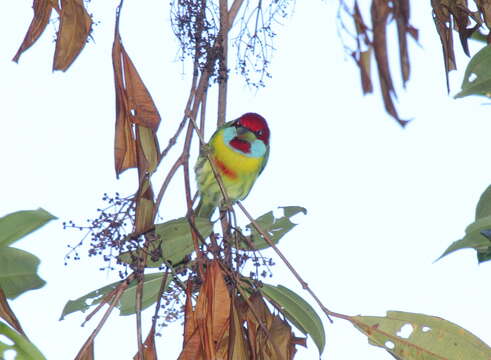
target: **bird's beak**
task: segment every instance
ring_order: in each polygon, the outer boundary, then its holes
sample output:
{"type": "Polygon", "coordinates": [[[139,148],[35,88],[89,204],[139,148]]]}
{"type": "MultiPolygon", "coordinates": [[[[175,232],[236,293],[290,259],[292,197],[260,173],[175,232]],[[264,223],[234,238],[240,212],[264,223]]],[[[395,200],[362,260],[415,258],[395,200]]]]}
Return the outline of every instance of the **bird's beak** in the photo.
{"type": "Polygon", "coordinates": [[[251,142],[255,141],[257,139],[254,133],[247,129],[247,128],[239,126],[236,130],[237,136],[238,138],[246,141],[251,142]]]}

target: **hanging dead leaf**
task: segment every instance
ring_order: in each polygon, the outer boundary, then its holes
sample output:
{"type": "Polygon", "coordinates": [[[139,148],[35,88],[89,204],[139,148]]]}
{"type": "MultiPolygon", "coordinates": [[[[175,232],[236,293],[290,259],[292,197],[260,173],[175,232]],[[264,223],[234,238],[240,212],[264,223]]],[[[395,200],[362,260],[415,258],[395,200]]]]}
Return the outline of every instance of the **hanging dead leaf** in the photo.
{"type": "Polygon", "coordinates": [[[155,132],[153,129],[143,126],[137,126],[137,134],[138,164],[138,168],[140,173],[153,173],[158,165],[160,158],[160,153],[158,140],[155,132]]]}
{"type": "Polygon", "coordinates": [[[94,343],[92,340],[86,347],[84,346],[77,355],[75,359],[73,360],[94,360],[94,343]]]}
{"type": "Polygon", "coordinates": [[[360,10],[357,1],[355,1],[352,15],[357,33],[356,41],[357,49],[351,54],[357,65],[360,71],[361,82],[363,94],[372,93],[373,91],[373,87],[371,79],[371,60],[372,49],[368,34],[368,28],[365,24],[360,10]],[[364,47],[368,50],[363,50],[364,47]]]}
{"type": "Polygon", "coordinates": [[[116,119],[115,142],[115,167],[117,176],[129,168],[138,167],[140,176],[144,173],[154,171],[159,161],[160,154],[158,141],[156,137],[156,132],[160,123],[160,115],[150,95],[131,60],[123,47],[117,25],[116,27],[112,53],[116,98],[116,119]]]}
{"type": "Polygon", "coordinates": [[[138,353],[132,358],[135,360],[157,360],[157,353],[155,343],[155,329],[152,327],[144,343],[143,344],[143,359],[140,358],[138,353]]]}
{"type": "Polygon", "coordinates": [[[491,0],[477,0],[475,1],[479,10],[483,16],[486,26],[491,29],[491,0]]]}
{"type": "Polygon", "coordinates": [[[295,351],[294,339],[296,339],[293,335],[291,328],[286,322],[275,315],[271,314],[260,293],[255,293],[246,301],[249,307],[245,316],[247,324],[247,330],[249,342],[252,354],[252,358],[256,358],[268,360],[276,360],[293,359],[295,351]]]}
{"type": "Polygon", "coordinates": [[[373,91],[373,87],[371,79],[371,58],[372,52],[370,47],[367,51],[353,52],[352,56],[358,66],[360,73],[363,94],[372,93],[373,91]]]}
{"type": "Polygon", "coordinates": [[[4,292],[1,287],[0,290],[0,318],[4,319],[9,325],[27,338],[18,320],[9,305],[6,297],[4,292]]]}
{"type": "Polygon", "coordinates": [[[124,74],[124,78],[127,95],[128,103],[130,109],[131,121],[136,124],[141,125],[156,131],[159,126],[161,118],[150,94],[143,82],[134,65],[123,46],[121,44],[121,53],[123,62],[124,74]]]}
{"type": "Polygon", "coordinates": [[[403,120],[399,117],[393,102],[393,97],[397,97],[395,92],[389,66],[387,46],[387,38],[386,34],[388,18],[392,11],[387,1],[385,0],[373,0],[371,6],[371,16],[373,28],[373,47],[376,61],[383,100],[386,111],[404,127],[408,122],[407,120],[403,120]]]}
{"type": "Polygon", "coordinates": [[[84,6],[83,0],[61,0],[61,4],[60,23],[56,43],[53,65],[53,70],[57,70],[66,71],[80,53],[85,45],[91,31],[92,21],[84,6]]]}
{"type": "Polygon", "coordinates": [[[34,15],[30,25],[22,43],[19,48],[12,60],[18,63],[20,56],[36,42],[40,36],[44,31],[49,21],[53,7],[50,0],[33,0],[33,7],[34,15]]]}
{"type": "Polygon", "coordinates": [[[230,315],[230,298],[227,287],[224,280],[222,271],[217,261],[213,261],[208,264],[205,278],[200,290],[194,311],[191,312],[190,297],[188,292],[188,299],[186,302],[184,346],[178,360],[215,359],[218,347],[224,337],[228,336],[228,330],[230,315]]]}
{"type": "Polygon", "coordinates": [[[409,27],[409,21],[410,9],[409,0],[401,0],[394,2],[394,16],[397,24],[397,28],[399,47],[399,53],[400,65],[403,82],[403,86],[405,87],[406,83],[409,79],[410,71],[410,66],[408,50],[407,45],[407,30],[409,27]]]}

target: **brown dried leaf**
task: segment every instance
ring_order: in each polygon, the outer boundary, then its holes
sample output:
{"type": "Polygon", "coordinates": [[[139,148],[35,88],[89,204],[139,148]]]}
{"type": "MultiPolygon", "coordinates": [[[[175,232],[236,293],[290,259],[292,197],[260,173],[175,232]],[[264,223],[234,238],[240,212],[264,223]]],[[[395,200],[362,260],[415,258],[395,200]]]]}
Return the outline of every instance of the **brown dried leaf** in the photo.
{"type": "Polygon", "coordinates": [[[191,298],[192,300],[191,291],[192,286],[189,282],[186,291],[186,300],[184,312],[184,341],[183,339],[184,346],[188,342],[193,334],[197,328],[191,298]]]}
{"type": "Polygon", "coordinates": [[[25,51],[33,45],[44,31],[49,21],[53,7],[52,8],[51,0],[34,0],[33,5],[34,15],[30,25],[22,43],[19,48],[12,60],[18,62],[21,55],[25,51]]]}
{"type": "Polygon", "coordinates": [[[379,78],[385,109],[391,116],[397,120],[400,125],[404,127],[409,122],[399,118],[397,111],[394,105],[392,97],[396,95],[393,85],[390,70],[388,58],[386,33],[387,21],[391,10],[386,0],[373,0],[371,6],[371,14],[373,29],[373,47],[378,70],[379,78]]]}
{"type": "Polygon", "coordinates": [[[150,128],[154,131],[158,129],[160,122],[160,116],[151,96],[143,82],[134,65],[125,50],[123,45],[121,44],[122,57],[124,70],[124,79],[126,88],[129,111],[131,115],[131,121],[135,124],[141,125],[150,128]]]}
{"type": "Polygon", "coordinates": [[[450,13],[444,0],[431,0],[431,4],[433,9],[433,17],[437,31],[439,35],[442,46],[443,52],[446,77],[447,91],[450,92],[448,75],[449,71],[457,69],[456,65],[451,24],[452,24],[450,13]]]}
{"type": "Polygon", "coordinates": [[[295,351],[294,344],[294,337],[290,326],[283,320],[278,317],[271,314],[262,297],[259,293],[255,293],[249,299],[248,303],[250,306],[245,316],[247,323],[247,328],[249,343],[252,353],[252,358],[271,360],[276,360],[293,359],[295,351]]]}
{"type": "Polygon", "coordinates": [[[160,116],[150,95],[122,44],[118,28],[116,28],[112,54],[115,83],[116,103],[115,161],[115,167],[117,176],[129,168],[138,167],[140,176],[146,173],[154,171],[160,159],[159,145],[156,135],[156,131],[160,123],[160,116]]]}
{"type": "Polygon", "coordinates": [[[483,15],[484,21],[486,25],[490,30],[491,28],[491,0],[475,0],[477,6],[482,15],[483,15]]]}
{"type": "Polygon", "coordinates": [[[160,153],[158,140],[155,131],[150,128],[142,126],[137,126],[137,132],[138,166],[139,171],[141,176],[146,173],[153,173],[158,165],[160,158],[160,153]]]}
{"type": "Polygon", "coordinates": [[[137,167],[136,142],[134,135],[134,126],[130,121],[130,115],[128,102],[123,80],[122,63],[122,45],[117,29],[112,51],[112,57],[115,83],[116,103],[116,114],[115,137],[115,167],[117,176],[125,170],[129,168],[137,167]]]}
{"type": "Polygon", "coordinates": [[[398,33],[399,47],[399,52],[401,72],[403,81],[403,86],[405,87],[407,81],[408,81],[410,73],[410,66],[408,50],[407,45],[407,36],[409,25],[409,21],[410,9],[409,0],[401,0],[394,2],[394,15],[396,20],[398,33]]]}
{"type": "Polygon", "coordinates": [[[84,7],[83,0],[61,0],[61,4],[60,23],[56,43],[53,66],[53,70],[57,70],[66,71],[80,53],[85,45],[91,30],[92,22],[91,18],[84,7]]]}
{"type": "Polygon", "coordinates": [[[248,346],[247,345],[247,340],[246,331],[243,327],[243,320],[241,319],[240,310],[236,305],[237,298],[234,297],[232,300],[230,322],[228,337],[228,360],[236,360],[249,359],[251,358],[248,346]]]}
{"type": "Polygon", "coordinates": [[[230,297],[218,261],[212,261],[208,265],[204,281],[199,294],[194,312],[190,312],[191,306],[189,301],[190,295],[186,301],[185,324],[185,341],[183,349],[178,360],[197,359],[216,359],[217,346],[228,333],[229,320],[230,316],[230,297]],[[193,324],[195,328],[193,331],[193,324]]]}
{"type": "Polygon", "coordinates": [[[462,47],[466,55],[470,56],[468,45],[468,38],[480,27],[482,23],[480,17],[472,12],[467,6],[467,0],[458,0],[454,3],[451,3],[450,11],[454,18],[457,29],[461,42],[462,47]],[[476,23],[475,27],[467,28],[470,22],[471,17],[476,23]]]}
{"type": "Polygon", "coordinates": [[[367,51],[353,52],[352,56],[358,67],[360,71],[360,74],[363,94],[372,93],[373,91],[373,87],[370,74],[371,74],[371,58],[372,50],[370,47],[367,51]]]}
{"type": "Polygon", "coordinates": [[[357,32],[358,49],[360,50],[359,38],[360,39],[361,38],[366,45],[370,45],[370,41],[367,32],[368,28],[365,23],[358,5],[357,1],[355,1],[353,9],[353,19],[355,23],[355,27],[357,32]]]}
{"type": "Polygon", "coordinates": [[[92,341],[86,349],[85,347],[85,351],[83,351],[79,352],[74,360],[94,360],[94,342],[92,341]]]}
{"type": "Polygon", "coordinates": [[[0,290],[0,318],[4,319],[10,326],[26,337],[27,337],[24,332],[18,320],[9,305],[6,297],[4,292],[1,287],[0,290]]]}
{"type": "Polygon", "coordinates": [[[140,358],[138,353],[132,358],[135,360],[157,360],[157,353],[155,343],[155,329],[152,327],[143,345],[143,359],[140,358]]]}

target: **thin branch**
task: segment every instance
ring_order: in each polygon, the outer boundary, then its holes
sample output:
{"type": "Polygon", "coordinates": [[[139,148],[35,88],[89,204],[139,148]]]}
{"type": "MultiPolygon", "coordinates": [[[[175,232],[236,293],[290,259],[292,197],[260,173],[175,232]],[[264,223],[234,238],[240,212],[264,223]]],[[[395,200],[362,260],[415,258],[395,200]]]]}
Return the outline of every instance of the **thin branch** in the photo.
{"type": "Polygon", "coordinates": [[[118,286],[113,298],[108,309],[107,309],[99,323],[82,347],[74,360],[83,360],[82,356],[87,349],[88,349],[103,326],[114,308],[125,290],[128,288],[130,282],[134,279],[134,275],[132,274],[118,286]]]}
{"type": "Polygon", "coordinates": [[[271,240],[268,234],[263,230],[261,228],[244,207],[239,200],[237,203],[240,208],[249,220],[254,227],[261,235],[265,240],[273,249],[289,269],[301,285],[303,289],[307,291],[314,299],[326,315],[328,319],[332,322],[330,315],[332,315],[331,311],[327,309],[316,295],[295,269],[289,262],[280,250],[276,246],[271,240]]]}
{"type": "Polygon", "coordinates": [[[218,46],[221,51],[218,61],[219,65],[218,74],[218,80],[219,84],[218,89],[218,107],[217,126],[220,127],[225,123],[226,113],[227,95],[228,73],[228,43],[229,21],[229,13],[227,7],[228,0],[219,0],[220,14],[220,29],[218,37],[218,46]]]}

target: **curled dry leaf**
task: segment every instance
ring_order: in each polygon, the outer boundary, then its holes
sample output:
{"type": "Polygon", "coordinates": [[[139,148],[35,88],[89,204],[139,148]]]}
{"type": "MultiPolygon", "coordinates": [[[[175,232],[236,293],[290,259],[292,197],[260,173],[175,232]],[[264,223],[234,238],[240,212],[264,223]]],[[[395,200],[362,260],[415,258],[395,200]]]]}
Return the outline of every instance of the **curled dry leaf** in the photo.
{"type": "Polygon", "coordinates": [[[140,174],[146,172],[152,172],[158,164],[160,154],[156,133],[160,123],[160,116],[151,96],[122,44],[117,26],[116,30],[112,53],[116,96],[116,120],[115,143],[115,166],[117,176],[128,168],[138,167],[140,174]],[[135,130],[141,125],[142,129],[135,130]]]}
{"type": "Polygon", "coordinates": [[[371,6],[371,16],[373,28],[373,47],[376,61],[383,100],[386,111],[402,126],[406,125],[408,121],[400,119],[392,98],[397,96],[394,88],[389,66],[387,46],[387,36],[386,32],[387,28],[387,22],[392,10],[389,6],[387,1],[383,0],[373,0],[371,6]]]}
{"type": "Polygon", "coordinates": [[[34,15],[30,25],[22,43],[19,48],[12,60],[15,62],[18,62],[22,53],[31,47],[38,39],[45,29],[51,16],[52,11],[53,7],[51,0],[33,0],[33,7],[34,15]]]}
{"type": "Polygon", "coordinates": [[[18,332],[23,335],[27,337],[24,332],[20,324],[20,323],[12,310],[9,305],[6,297],[4,292],[1,287],[0,290],[0,318],[4,320],[13,328],[18,332]]]}
{"type": "Polygon", "coordinates": [[[271,313],[262,296],[259,292],[253,292],[250,296],[234,289],[230,291],[224,280],[224,275],[217,260],[208,263],[206,274],[194,310],[192,305],[191,286],[188,286],[185,308],[184,342],[182,351],[178,360],[217,359],[240,360],[245,359],[282,360],[292,360],[296,350],[294,345],[305,345],[305,339],[294,337],[289,324],[278,316],[271,313]]]}
{"type": "Polygon", "coordinates": [[[468,40],[472,35],[483,23],[481,15],[484,17],[485,23],[489,29],[491,22],[491,3],[487,0],[477,0],[475,1],[479,11],[475,12],[468,7],[467,0],[431,0],[433,12],[433,17],[441,43],[443,52],[446,75],[447,91],[450,91],[449,85],[448,72],[457,68],[456,65],[452,31],[454,26],[458,32],[462,47],[465,52],[469,57],[468,40]],[[474,21],[474,26],[468,27],[474,21]]]}
{"type": "Polygon", "coordinates": [[[157,360],[157,353],[155,343],[155,329],[152,327],[149,332],[145,341],[143,344],[143,359],[141,359],[138,353],[133,357],[133,360],[157,360]]]}
{"type": "Polygon", "coordinates": [[[53,70],[57,70],[66,71],[80,53],[85,45],[91,30],[92,21],[84,6],[83,0],[61,0],[60,23],[56,43],[53,66],[53,70]]]}
{"type": "Polygon", "coordinates": [[[354,2],[353,9],[350,14],[354,22],[356,33],[356,47],[351,54],[360,71],[362,89],[364,94],[374,92],[371,77],[371,55],[374,54],[378,72],[383,101],[386,111],[403,127],[409,122],[400,118],[394,104],[394,99],[396,95],[389,64],[387,44],[387,29],[390,19],[394,19],[397,26],[400,68],[404,88],[410,76],[410,66],[408,46],[408,35],[418,41],[418,30],[411,26],[409,22],[410,14],[410,0],[400,0],[392,3],[386,0],[372,0],[370,9],[371,21],[371,30],[364,20],[357,1],[354,2]]]}

